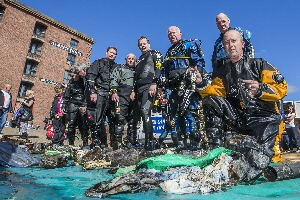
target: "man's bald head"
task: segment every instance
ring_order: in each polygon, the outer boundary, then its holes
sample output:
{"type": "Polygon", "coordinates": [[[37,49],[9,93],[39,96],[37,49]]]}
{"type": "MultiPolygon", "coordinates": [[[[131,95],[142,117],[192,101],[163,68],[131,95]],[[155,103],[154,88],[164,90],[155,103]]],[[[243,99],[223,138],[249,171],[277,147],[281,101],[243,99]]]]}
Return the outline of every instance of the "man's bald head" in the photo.
{"type": "Polygon", "coordinates": [[[217,26],[221,33],[223,33],[227,31],[230,26],[230,20],[227,14],[223,13],[219,13],[216,18],[216,22],[217,26]]]}
{"type": "Polygon", "coordinates": [[[126,64],[130,67],[135,67],[136,59],[136,55],[132,53],[129,53],[126,58],[126,64]]]}
{"type": "Polygon", "coordinates": [[[171,43],[174,44],[178,43],[182,38],[182,34],[179,28],[180,27],[174,26],[170,26],[168,29],[168,37],[171,43]]]}

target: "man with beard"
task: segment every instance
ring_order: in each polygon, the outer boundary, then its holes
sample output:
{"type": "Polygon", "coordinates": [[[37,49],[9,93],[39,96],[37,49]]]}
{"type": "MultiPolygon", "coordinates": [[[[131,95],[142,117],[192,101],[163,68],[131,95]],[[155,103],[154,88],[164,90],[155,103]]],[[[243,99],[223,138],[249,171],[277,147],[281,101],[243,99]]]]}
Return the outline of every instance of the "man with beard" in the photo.
{"type": "MultiPolygon", "coordinates": [[[[107,47],[106,58],[99,59],[93,62],[89,68],[88,67],[86,78],[87,82],[87,86],[90,93],[90,98],[88,101],[88,106],[87,111],[89,127],[91,132],[92,142],[91,147],[98,146],[107,147],[107,136],[105,124],[107,115],[110,111],[112,101],[110,100],[111,80],[111,74],[115,68],[119,66],[118,64],[114,62],[116,58],[118,52],[116,47],[107,47]]],[[[112,120],[109,120],[110,124],[109,125],[111,135],[114,131],[112,130],[114,127],[112,120]]],[[[112,116],[108,116],[109,118],[112,116]]]]}
{"type": "Polygon", "coordinates": [[[150,49],[150,42],[148,38],[141,36],[138,41],[138,46],[142,53],[137,62],[136,69],[134,91],[135,92],[132,97],[137,101],[137,107],[134,114],[134,126],[136,130],[138,121],[142,118],[143,125],[143,129],[145,134],[145,146],[144,146],[147,151],[152,151],[154,147],[153,124],[151,116],[151,111],[153,107],[154,100],[157,92],[157,84],[161,73],[161,69],[163,60],[163,56],[159,51],[150,49]]]}
{"type": "Polygon", "coordinates": [[[114,103],[114,109],[111,110],[114,115],[115,123],[114,133],[111,133],[111,142],[114,149],[118,149],[122,142],[122,136],[124,131],[124,127],[127,123],[127,139],[130,144],[134,146],[138,145],[137,138],[137,130],[133,126],[133,118],[134,100],[133,95],[134,77],[135,71],[136,57],[133,53],[127,54],[126,63],[124,66],[115,68],[111,76],[112,77],[111,86],[112,101],[116,102],[114,103]]]}

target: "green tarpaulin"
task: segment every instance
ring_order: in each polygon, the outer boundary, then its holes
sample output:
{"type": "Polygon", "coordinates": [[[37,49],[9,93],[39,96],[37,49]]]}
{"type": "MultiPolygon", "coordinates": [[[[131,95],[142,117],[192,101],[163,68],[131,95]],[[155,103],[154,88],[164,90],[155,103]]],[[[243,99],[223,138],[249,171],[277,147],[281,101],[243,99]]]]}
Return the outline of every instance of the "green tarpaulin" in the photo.
{"type": "Polygon", "coordinates": [[[202,157],[197,157],[188,155],[176,154],[168,154],[152,157],[145,159],[140,162],[135,166],[131,166],[124,168],[120,168],[114,176],[117,177],[126,174],[134,172],[139,169],[142,168],[154,169],[159,170],[165,170],[169,167],[191,166],[198,166],[201,168],[203,168],[211,164],[217,158],[223,153],[226,153],[227,155],[231,155],[232,151],[222,147],[211,150],[207,155],[206,155],[202,157]]]}
{"type": "Polygon", "coordinates": [[[165,170],[169,167],[190,166],[198,166],[201,168],[203,168],[209,165],[217,158],[223,153],[226,153],[227,155],[231,155],[232,151],[222,147],[219,148],[215,149],[214,149],[207,154],[206,156],[202,157],[196,157],[187,155],[175,154],[167,154],[159,156],[153,157],[148,158],[143,160],[137,164],[136,169],[144,168],[160,170],[165,170]]]}

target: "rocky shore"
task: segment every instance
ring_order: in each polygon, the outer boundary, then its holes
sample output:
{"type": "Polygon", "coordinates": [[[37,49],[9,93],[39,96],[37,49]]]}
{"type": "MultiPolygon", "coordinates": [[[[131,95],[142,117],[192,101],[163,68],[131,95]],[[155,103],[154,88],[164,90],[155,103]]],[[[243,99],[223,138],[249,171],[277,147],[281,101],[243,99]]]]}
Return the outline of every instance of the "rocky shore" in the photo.
{"type": "MultiPolygon", "coordinates": [[[[29,129],[28,133],[28,140],[29,140],[33,143],[47,143],[52,142],[46,138],[46,130],[41,129],[37,130],[33,129],[29,129]]],[[[7,135],[9,138],[22,140],[26,141],[24,139],[20,139],[19,136],[21,136],[17,133],[19,132],[18,128],[4,127],[3,131],[3,135],[7,135]]],[[[75,135],[77,136],[75,140],[75,146],[78,146],[82,144],[81,138],[79,134],[75,135]]],[[[66,140],[64,143],[64,144],[68,144],[66,140]]]]}
{"type": "MultiPolygon", "coordinates": [[[[38,130],[30,129],[28,139],[33,143],[47,143],[52,142],[46,138],[46,130],[40,129],[38,130]]],[[[284,153],[283,156],[283,162],[300,162],[300,153],[292,152],[290,153],[284,153]]],[[[8,135],[9,138],[16,139],[20,136],[18,133],[18,128],[5,127],[3,130],[4,135],[8,135]]],[[[76,135],[77,136],[75,140],[75,146],[78,146],[82,144],[82,140],[81,142],[80,137],[79,131],[76,135]]],[[[66,145],[68,144],[66,140],[64,143],[66,145]]],[[[26,141],[24,139],[20,139],[18,140],[22,140],[26,141]]]]}

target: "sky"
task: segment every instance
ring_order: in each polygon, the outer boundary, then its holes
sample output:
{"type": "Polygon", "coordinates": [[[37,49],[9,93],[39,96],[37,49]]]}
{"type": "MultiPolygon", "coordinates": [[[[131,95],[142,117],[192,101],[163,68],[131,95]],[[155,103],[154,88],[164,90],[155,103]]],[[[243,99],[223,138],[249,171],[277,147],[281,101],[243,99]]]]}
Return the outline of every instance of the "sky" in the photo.
{"type": "Polygon", "coordinates": [[[220,33],[216,26],[215,19],[220,12],[225,12],[230,18],[232,27],[238,26],[250,31],[252,35],[252,41],[255,51],[255,57],[263,58],[277,68],[285,78],[289,85],[289,95],[283,99],[286,101],[300,101],[300,36],[299,19],[300,1],[295,0],[182,0],[18,0],[22,3],[47,15],[93,38],[95,42],[92,48],[92,54],[90,63],[97,59],[104,58],[107,47],[114,46],[118,48],[117,63],[124,64],[127,53],[134,53],[139,57],[141,54],[136,42],[140,36],[145,36],[149,38],[151,43],[151,49],[159,50],[164,55],[171,45],[167,36],[167,28],[173,25],[180,27],[184,39],[198,39],[202,40],[202,47],[207,71],[212,71],[211,62],[211,58],[214,44],[220,33]]]}

